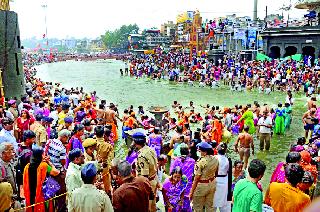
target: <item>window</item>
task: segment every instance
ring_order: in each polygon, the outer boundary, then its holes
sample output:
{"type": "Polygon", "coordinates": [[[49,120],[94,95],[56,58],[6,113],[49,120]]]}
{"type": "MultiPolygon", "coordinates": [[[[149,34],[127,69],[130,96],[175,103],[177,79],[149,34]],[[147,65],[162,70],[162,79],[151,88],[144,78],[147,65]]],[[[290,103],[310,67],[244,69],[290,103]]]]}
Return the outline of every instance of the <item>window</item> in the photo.
{"type": "Polygon", "coordinates": [[[15,59],[16,71],[17,75],[20,75],[19,68],[18,54],[19,53],[15,53],[15,59]]]}

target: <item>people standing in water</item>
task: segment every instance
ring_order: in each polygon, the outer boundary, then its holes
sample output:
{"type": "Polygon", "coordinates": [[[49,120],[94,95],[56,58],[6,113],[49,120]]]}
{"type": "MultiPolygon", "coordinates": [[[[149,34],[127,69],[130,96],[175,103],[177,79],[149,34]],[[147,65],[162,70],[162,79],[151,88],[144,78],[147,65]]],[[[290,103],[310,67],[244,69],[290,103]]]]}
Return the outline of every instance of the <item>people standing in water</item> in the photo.
{"type": "Polygon", "coordinates": [[[250,109],[248,104],[244,109],[244,112],[242,116],[238,121],[237,123],[242,122],[240,121],[244,120],[244,125],[248,126],[249,128],[248,133],[252,135],[254,134],[256,130],[254,124],[254,115],[252,111],[250,109]]]}
{"type": "Polygon", "coordinates": [[[276,113],[275,124],[274,133],[278,135],[284,135],[285,131],[285,121],[284,117],[285,113],[285,109],[283,108],[281,102],[280,104],[279,102],[278,107],[275,112],[276,113]]]}
{"type": "Polygon", "coordinates": [[[247,126],[244,127],[244,132],[239,134],[239,135],[235,143],[235,152],[239,153],[240,159],[242,161],[244,161],[244,169],[246,169],[250,155],[250,146],[252,150],[252,155],[254,155],[254,146],[253,139],[252,135],[249,134],[249,127],[247,126]],[[240,143],[240,148],[238,148],[238,144],[240,143]]]}
{"type": "Polygon", "coordinates": [[[312,133],[314,129],[315,124],[317,119],[315,113],[316,115],[316,109],[314,108],[312,108],[309,110],[303,115],[302,119],[303,125],[304,123],[305,134],[305,138],[308,139],[309,137],[310,132],[312,133]]]}
{"type": "Polygon", "coordinates": [[[290,104],[289,103],[285,103],[285,107],[284,120],[285,130],[290,130],[291,123],[292,121],[292,108],[290,104]]]}

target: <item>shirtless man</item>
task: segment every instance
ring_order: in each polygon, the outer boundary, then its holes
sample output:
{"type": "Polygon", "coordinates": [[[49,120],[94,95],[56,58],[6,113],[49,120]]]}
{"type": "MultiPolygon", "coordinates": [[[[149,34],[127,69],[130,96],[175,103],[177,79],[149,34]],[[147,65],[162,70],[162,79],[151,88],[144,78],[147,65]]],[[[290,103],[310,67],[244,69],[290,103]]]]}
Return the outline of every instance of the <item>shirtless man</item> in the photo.
{"type": "Polygon", "coordinates": [[[102,122],[101,122],[104,126],[105,124],[105,106],[103,104],[99,104],[99,107],[96,111],[97,115],[97,119],[102,119],[102,122]]]}
{"type": "Polygon", "coordinates": [[[117,121],[116,119],[118,116],[115,110],[113,109],[115,109],[115,105],[111,103],[110,104],[109,108],[106,109],[104,115],[104,119],[106,124],[110,124],[112,127],[112,132],[115,137],[115,141],[119,140],[118,139],[118,135],[117,130],[118,126],[117,125],[117,121]]]}
{"type": "Polygon", "coordinates": [[[249,126],[245,126],[244,129],[244,133],[240,133],[235,143],[235,150],[240,156],[240,160],[243,161],[244,161],[244,169],[246,169],[247,168],[248,160],[250,156],[250,145],[251,147],[253,156],[254,154],[254,148],[253,137],[248,133],[249,131],[249,126]],[[238,144],[240,141],[240,147],[238,150],[238,144]]]}
{"type": "Polygon", "coordinates": [[[308,110],[310,110],[312,108],[316,108],[316,100],[317,102],[316,97],[311,97],[310,101],[309,99],[307,104],[308,106],[308,110]]]}
{"type": "Polygon", "coordinates": [[[305,138],[308,139],[309,137],[309,133],[311,130],[311,134],[313,132],[315,124],[316,124],[316,117],[315,112],[316,114],[316,108],[312,107],[314,108],[312,108],[305,113],[304,114],[302,118],[302,123],[303,121],[305,132],[305,138]]]}
{"type": "Polygon", "coordinates": [[[186,136],[184,136],[183,132],[183,128],[182,126],[178,126],[176,130],[176,132],[172,137],[170,141],[170,145],[168,146],[172,149],[173,148],[175,148],[175,144],[179,144],[184,142],[188,144],[188,143],[190,139],[186,136]]]}

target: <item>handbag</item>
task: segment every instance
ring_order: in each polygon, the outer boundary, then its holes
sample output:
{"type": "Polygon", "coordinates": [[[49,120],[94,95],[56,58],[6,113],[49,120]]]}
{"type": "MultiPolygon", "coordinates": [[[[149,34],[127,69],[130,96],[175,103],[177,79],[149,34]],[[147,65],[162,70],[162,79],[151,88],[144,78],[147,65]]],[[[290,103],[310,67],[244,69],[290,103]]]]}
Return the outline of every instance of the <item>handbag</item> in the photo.
{"type": "Polygon", "coordinates": [[[60,189],[60,185],[59,184],[53,177],[49,176],[47,176],[42,186],[42,193],[43,191],[44,199],[47,200],[53,198],[57,193],[60,189]]]}

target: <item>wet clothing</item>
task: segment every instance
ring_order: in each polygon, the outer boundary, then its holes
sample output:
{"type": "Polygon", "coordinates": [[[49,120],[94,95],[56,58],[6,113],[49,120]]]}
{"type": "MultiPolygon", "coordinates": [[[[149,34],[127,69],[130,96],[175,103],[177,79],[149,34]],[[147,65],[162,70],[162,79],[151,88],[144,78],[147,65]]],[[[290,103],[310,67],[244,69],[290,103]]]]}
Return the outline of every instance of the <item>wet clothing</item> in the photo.
{"type": "Polygon", "coordinates": [[[248,126],[249,127],[249,131],[248,133],[252,135],[253,134],[254,134],[256,130],[254,124],[254,115],[252,111],[248,110],[242,115],[243,116],[239,119],[241,120],[239,121],[244,120],[244,125],[248,126]]]}
{"type": "Polygon", "coordinates": [[[187,180],[188,179],[184,176],[182,176],[182,178],[179,183],[174,184],[172,183],[170,178],[167,178],[163,184],[163,191],[168,199],[168,201],[166,204],[167,208],[169,203],[173,206],[172,212],[180,212],[183,208],[182,201],[184,198],[184,193],[188,183],[187,180]]]}
{"type": "Polygon", "coordinates": [[[275,123],[274,133],[277,134],[284,135],[285,131],[285,125],[284,121],[286,120],[284,120],[285,110],[283,108],[279,108],[275,110],[276,114],[275,123]]]}

